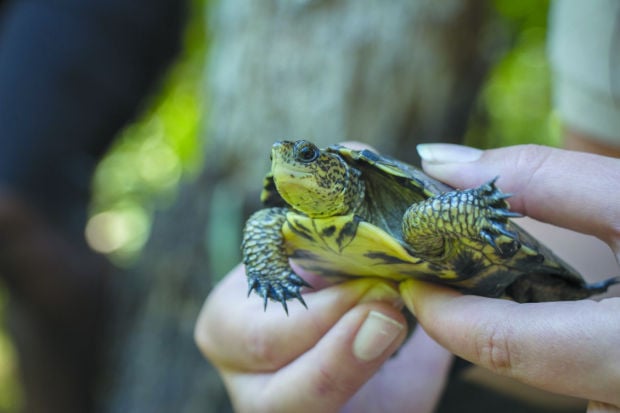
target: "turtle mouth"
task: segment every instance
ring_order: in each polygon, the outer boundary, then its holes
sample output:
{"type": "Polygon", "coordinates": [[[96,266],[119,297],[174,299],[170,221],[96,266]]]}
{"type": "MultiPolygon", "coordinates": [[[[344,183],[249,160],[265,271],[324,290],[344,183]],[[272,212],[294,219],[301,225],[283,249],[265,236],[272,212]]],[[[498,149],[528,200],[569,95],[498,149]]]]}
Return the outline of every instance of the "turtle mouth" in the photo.
{"type": "Polygon", "coordinates": [[[270,155],[271,165],[271,171],[274,177],[279,176],[283,178],[297,179],[305,177],[312,173],[308,169],[308,164],[296,162],[293,158],[291,151],[287,150],[287,142],[282,143],[278,142],[273,147],[270,155]]]}
{"type": "Polygon", "coordinates": [[[305,163],[297,158],[295,148],[298,143],[286,141],[282,141],[274,143],[271,153],[271,173],[278,193],[290,204],[303,209],[303,204],[307,202],[310,193],[316,192],[317,180],[316,172],[316,167],[313,162],[305,163]]]}
{"type": "Polygon", "coordinates": [[[283,164],[276,159],[273,159],[271,171],[275,181],[278,182],[303,180],[311,176],[313,174],[305,169],[300,167],[296,167],[292,165],[287,164],[283,164]]]}

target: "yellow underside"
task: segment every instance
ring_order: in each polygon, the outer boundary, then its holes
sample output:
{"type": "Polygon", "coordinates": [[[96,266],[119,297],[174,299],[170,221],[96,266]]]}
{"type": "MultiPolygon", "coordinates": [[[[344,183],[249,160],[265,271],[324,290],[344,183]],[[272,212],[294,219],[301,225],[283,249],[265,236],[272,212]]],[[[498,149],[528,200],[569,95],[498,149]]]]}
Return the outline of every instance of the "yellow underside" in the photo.
{"type": "MultiPolygon", "coordinates": [[[[458,278],[450,264],[430,263],[412,255],[392,236],[385,231],[367,222],[359,222],[355,233],[348,233],[346,228],[353,220],[352,215],[315,219],[310,218],[294,213],[289,213],[283,231],[288,254],[293,255],[295,263],[307,270],[327,276],[354,277],[377,277],[400,281],[413,277],[426,278],[439,278],[446,281],[458,278]]],[[[482,261],[489,261],[480,255],[482,261]]]]}

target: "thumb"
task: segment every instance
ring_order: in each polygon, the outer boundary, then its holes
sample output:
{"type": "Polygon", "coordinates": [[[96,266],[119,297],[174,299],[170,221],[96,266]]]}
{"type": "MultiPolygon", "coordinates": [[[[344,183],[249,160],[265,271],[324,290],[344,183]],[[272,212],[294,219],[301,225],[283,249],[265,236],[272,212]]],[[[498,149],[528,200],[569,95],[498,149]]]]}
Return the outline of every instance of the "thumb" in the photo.
{"type": "Polygon", "coordinates": [[[288,365],[276,372],[273,377],[264,388],[267,400],[276,400],[278,408],[268,409],[269,411],[326,412],[340,411],[343,405],[380,369],[382,364],[394,353],[404,340],[406,335],[406,324],[400,311],[389,305],[377,302],[358,305],[345,314],[327,334],[310,350],[288,365]]]}
{"type": "Polygon", "coordinates": [[[498,185],[503,191],[515,194],[510,200],[513,209],[533,218],[584,233],[596,236],[611,245],[618,243],[620,229],[620,208],[610,208],[610,205],[619,205],[620,159],[535,145],[523,145],[483,151],[458,145],[440,144],[418,145],[418,151],[423,161],[424,170],[431,175],[447,183],[459,188],[476,186],[499,175],[498,185]]]}
{"type": "Polygon", "coordinates": [[[620,300],[610,299],[597,302],[589,300],[522,304],[509,301],[461,294],[453,290],[415,280],[409,280],[400,284],[401,295],[407,306],[416,314],[416,318],[429,335],[448,350],[461,357],[496,373],[511,377],[539,388],[558,393],[615,404],[619,403],[617,372],[610,361],[620,357],[620,352],[615,344],[620,338],[620,333],[617,328],[617,315],[620,308],[620,300]]]}

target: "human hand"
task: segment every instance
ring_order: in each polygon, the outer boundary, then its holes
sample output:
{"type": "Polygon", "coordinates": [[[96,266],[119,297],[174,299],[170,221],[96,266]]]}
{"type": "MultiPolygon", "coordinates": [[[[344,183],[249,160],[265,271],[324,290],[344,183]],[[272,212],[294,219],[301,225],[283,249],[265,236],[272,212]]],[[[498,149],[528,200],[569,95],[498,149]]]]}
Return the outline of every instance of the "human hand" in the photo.
{"type": "MultiPolygon", "coordinates": [[[[452,357],[418,328],[410,339],[399,349],[398,354],[390,358],[403,342],[406,335],[406,323],[401,311],[402,301],[397,290],[387,283],[366,279],[349,282],[307,292],[303,297],[311,310],[305,310],[298,301],[289,303],[289,317],[285,315],[278,303],[271,303],[263,313],[262,300],[255,296],[246,299],[247,283],[243,267],[238,266],[214,289],[206,301],[196,325],[195,336],[200,349],[220,372],[236,410],[242,412],[332,412],[341,411],[364,412],[431,412],[439,398],[452,357]]],[[[301,273],[304,278],[317,286],[319,281],[310,274],[301,273]]]]}
{"type": "MultiPolygon", "coordinates": [[[[237,266],[216,286],[207,299],[196,324],[195,337],[200,349],[220,372],[236,410],[256,412],[330,412],[343,411],[360,412],[391,411],[432,412],[439,399],[452,358],[450,354],[427,336],[421,328],[416,328],[409,340],[403,345],[407,333],[405,320],[401,310],[404,306],[398,291],[388,283],[365,279],[329,286],[323,278],[294,269],[315,288],[304,293],[304,298],[310,310],[306,311],[299,302],[289,302],[289,317],[285,316],[278,303],[273,302],[263,311],[262,300],[255,296],[246,299],[247,281],[243,266],[237,266]]],[[[357,149],[365,148],[360,143],[350,142],[342,144],[357,149]]]]}
{"type": "MultiPolygon", "coordinates": [[[[504,300],[462,295],[452,290],[416,281],[401,283],[401,291],[405,302],[431,337],[455,354],[497,373],[512,377],[541,389],[591,400],[588,411],[617,411],[620,406],[620,330],[620,298],[610,298],[597,302],[590,300],[563,302],[520,304],[504,300]]],[[[598,237],[609,245],[620,261],[620,160],[594,155],[535,146],[521,146],[485,151],[450,145],[425,145],[420,150],[426,172],[443,181],[458,187],[475,187],[492,176],[501,175],[498,184],[504,191],[516,194],[511,200],[512,209],[539,220],[598,237]]]]}

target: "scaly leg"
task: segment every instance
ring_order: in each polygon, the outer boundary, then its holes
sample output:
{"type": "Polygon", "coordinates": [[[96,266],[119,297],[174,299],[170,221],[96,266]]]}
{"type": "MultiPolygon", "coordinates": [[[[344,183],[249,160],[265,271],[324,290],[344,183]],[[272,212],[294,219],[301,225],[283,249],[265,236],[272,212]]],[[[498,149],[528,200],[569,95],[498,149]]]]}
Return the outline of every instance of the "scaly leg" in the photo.
{"type": "Polygon", "coordinates": [[[496,178],[491,181],[477,188],[465,190],[456,190],[439,195],[413,205],[405,212],[403,219],[403,238],[412,248],[415,252],[426,258],[442,258],[448,250],[449,244],[465,237],[474,240],[485,242],[492,246],[500,257],[510,257],[518,250],[520,246],[517,234],[508,229],[508,218],[521,216],[520,214],[510,211],[505,200],[511,194],[505,194],[496,188],[495,184],[496,178]]]}
{"type": "Polygon", "coordinates": [[[267,208],[255,212],[248,220],[245,226],[242,243],[243,261],[245,265],[249,288],[248,295],[254,290],[264,299],[264,307],[266,308],[268,299],[279,301],[288,315],[287,300],[291,298],[297,298],[305,307],[306,305],[300,293],[300,288],[310,285],[293,272],[290,266],[284,246],[284,242],[281,229],[286,219],[287,208],[267,208]]]}

